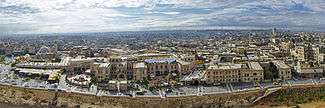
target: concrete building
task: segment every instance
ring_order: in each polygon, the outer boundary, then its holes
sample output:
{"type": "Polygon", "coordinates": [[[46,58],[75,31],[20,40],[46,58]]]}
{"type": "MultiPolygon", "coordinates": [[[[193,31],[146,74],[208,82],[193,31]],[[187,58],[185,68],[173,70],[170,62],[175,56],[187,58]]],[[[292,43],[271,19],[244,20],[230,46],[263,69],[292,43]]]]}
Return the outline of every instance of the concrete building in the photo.
{"type": "Polygon", "coordinates": [[[136,63],[133,68],[133,74],[134,72],[133,76],[133,80],[143,80],[143,78],[146,78],[148,76],[147,71],[147,67],[144,62],[139,62],[141,63],[136,63]]]}
{"type": "Polygon", "coordinates": [[[59,80],[60,76],[62,72],[60,69],[38,69],[22,68],[16,68],[15,70],[15,74],[16,74],[22,77],[38,78],[52,82],[54,82],[58,80],[59,80]]]}
{"type": "Polygon", "coordinates": [[[187,62],[195,62],[195,55],[191,55],[183,54],[185,55],[180,55],[179,59],[180,57],[180,60],[187,62]]]}
{"type": "Polygon", "coordinates": [[[143,61],[147,59],[159,59],[166,58],[170,58],[174,55],[170,54],[166,54],[156,53],[144,53],[146,54],[137,55],[137,57],[139,61],[143,61]]]}
{"type": "Polygon", "coordinates": [[[126,60],[127,64],[126,62],[127,67],[126,74],[126,80],[134,80],[134,68],[133,70],[134,67],[138,62],[136,57],[134,56],[128,56],[126,60]]]}
{"type": "Polygon", "coordinates": [[[236,64],[230,63],[220,64],[209,66],[205,73],[205,79],[207,83],[225,83],[244,82],[259,82],[263,80],[264,78],[263,73],[263,69],[258,62],[248,62],[248,63],[242,64],[236,64]]]}
{"type": "Polygon", "coordinates": [[[184,55],[180,55],[180,57],[179,57],[180,59],[177,59],[177,61],[179,64],[179,69],[180,75],[185,75],[190,73],[194,71],[193,70],[196,66],[196,62],[195,55],[191,55],[185,54],[184,55]]]}
{"type": "Polygon", "coordinates": [[[72,58],[74,59],[69,59],[68,62],[68,67],[67,65],[66,71],[71,74],[82,73],[83,73],[87,70],[91,68],[91,66],[95,61],[95,59],[89,58],[72,58]]]}
{"type": "Polygon", "coordinates": [[[163,58],[161,59],[147,59],[144,61],[147,67],[147,72],[149,76],[150,74],[150,77],[162,77],[167,76],[173,74],[173,73],[178,75],[179,74],[178,65],[178,64],[175,58],[163,58]]]}
{"type": "Polygon", "coordinates": [[[305,51],[304,53],[305,49],[304,51],[304,46],[296,46],[291,52],[291,56],[292,54],[295,58],[296,59],[299,61],[305,61],[305,51]]]}
{"type": "Polygon", "coordinates": [[[180,60],[177,61],[179,65],[178,64],[180,75],[186,75],[192,72],[193,72],[193,71],[195,67],[195,62],[188,62],[180,60]]]}
{"type": "Polygon", "coordinates": [[[320,78],[324,77],[324,69],[322,68],[303,68],[301,69],[295,73],[298,77],[303,78],[320,78]]]}
{"type": "Polygon", "coordinates": [[[15,66],[18,68],[27,68],[42,69],[63,69],[68,66],[66,65],[68,64],[61,63],[57,63],[41,62],[27,62],[25,63],[20,63],[15,66]]]}
{"type": "Polygon", "coordinates": [[[104,80],[105,78],[109,78],[110,74],[110,67],[111,69],[110,65],[111,67],[110,63],[101,63],[95,62],[94,64],[93,62],[93,66],[92,64],[90,69],[92,72],[90,73],[93,73],[98,80],[104,80]]]}
{"type": "Polygon", "coordinates": [[[118,56],[114,56],[109,59],[109,63],[111,64],[110,75],[110,79],[113,79],[126,80],[128,64],[127,63],[127,58],[125,57],[118,56]]]}
{"type": "Polygon", "coordinates": [[[304,65],[304,63],[302,64],[299,62],[297,62],[297,64],[294,68],[295,72],[294,70],[294,75],[301,78],[321,78],[325,76],[324,71],[324,67],[309,67],[308,63],[307,65],[304,65]]]}
{"type": "Polygon", "coordinates": [[[242,69],[240,75],[239,74],[240,78],[240,82],[258,82],[263,81],[264,77],[263,69],[259,63],[257,62],[249,62],[247,63],[243,65],[242,64],[242,69]]]}
{"type": "Polygon", "coordinates": [[[319,62],[319,56],[320,52],[319,51],[319,47],[311,45],[312,44],[308,44],[305,48],[305,59],[311,66],[312,67],[317,66],[319,62]]]}
{"type": "Polygon", "coordinates": [[[272,62],[276,67],[278,71],[278,75],[280,79],[285,80],[291,79],[292,77],[291,68],[286,64],[282,61],[272,61],[272,62]]]}

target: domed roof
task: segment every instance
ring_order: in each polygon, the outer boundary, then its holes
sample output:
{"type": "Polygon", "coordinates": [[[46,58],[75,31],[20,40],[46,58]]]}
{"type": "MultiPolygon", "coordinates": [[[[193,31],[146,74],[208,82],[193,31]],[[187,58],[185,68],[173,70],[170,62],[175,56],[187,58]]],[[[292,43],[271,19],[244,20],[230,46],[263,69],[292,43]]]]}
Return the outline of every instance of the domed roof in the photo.
{"type": "Polygon", "coordinates": [[[42,54],[51,53],[51,49],[50,48],[46,46],[42,46],[39,50],[38,53],[42,54]]]}

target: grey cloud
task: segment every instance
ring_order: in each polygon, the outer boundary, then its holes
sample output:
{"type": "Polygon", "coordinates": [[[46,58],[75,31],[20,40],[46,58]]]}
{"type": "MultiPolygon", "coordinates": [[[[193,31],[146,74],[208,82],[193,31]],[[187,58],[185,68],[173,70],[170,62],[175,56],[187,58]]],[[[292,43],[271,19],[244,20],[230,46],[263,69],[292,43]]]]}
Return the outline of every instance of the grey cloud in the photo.
{"type": "Polygon", "coordinates": [[[0,13],[2,14],[9,15],[15,15],[28,14],[32,14],[40,12],[40,10],[36,8],[34,8],[24,5],[11,5],[9,6],[0,6],[0,11],[1,9],[0,13]]]}

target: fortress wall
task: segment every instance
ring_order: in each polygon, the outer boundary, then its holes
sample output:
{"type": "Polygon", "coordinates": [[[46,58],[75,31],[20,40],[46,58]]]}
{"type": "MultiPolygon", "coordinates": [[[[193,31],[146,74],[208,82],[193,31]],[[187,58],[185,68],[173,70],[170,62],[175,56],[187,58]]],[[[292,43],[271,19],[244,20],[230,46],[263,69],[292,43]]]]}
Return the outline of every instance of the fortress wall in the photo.
{"type": "Polygon", "coordinates": [[[84,94],[63,92],[61,91],[58,92],[45,90],[31,89],[22,88],[6,85],[0,85],[0,102],[18,105],[27,105],[35,107],[46,107],[50,105],[53,105],[57,107],[74,107],[78,106],[86,108],[90,107],[103,108],[145,108],[143,107],[152,108],[185,108],[194,107],[192,108],[200,107],[207,108],[211,107],[224,106],[244,106],[249,105],[249,101],[250,101],[260,95],[262,91],[239,92],[237,93],[212,94],[200,96],[189,96],[169,97],[165,98],[155,97],[135,97],[113,96],[97,96],[84,94]]]}

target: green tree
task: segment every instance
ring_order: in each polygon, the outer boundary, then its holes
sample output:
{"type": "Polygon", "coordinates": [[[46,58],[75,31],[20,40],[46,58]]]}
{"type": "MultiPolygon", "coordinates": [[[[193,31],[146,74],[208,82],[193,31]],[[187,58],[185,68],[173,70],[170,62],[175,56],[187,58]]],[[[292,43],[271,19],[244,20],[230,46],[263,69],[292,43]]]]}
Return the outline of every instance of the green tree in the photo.
{"type": "Polygon", "coordinates": [[[273,80],[274,79],[278,78],[278,71],[276,67],[273,63],[269,63],[269,65],[264,68],[264,78],[267,79],[273,80]]]}
{"type": "Polygon", "coordinates": [[[0,64],[3,64],[5,60],[5,56],[4,55],[0,55],[0,64]]]}
{"type": "Polygon", "coordinates": [[[147,86],[148,86],[149,82],[147,78],[143,78],[142,83],[142,85],[147,86]]]}
{"type": "Polygon", "coordinates": [[[60,62],[61,60],[61,58],[55,58],[51,61],[54,62],[60,62]]]}
{"type": "Polygon", "coordinates": [[[18,62],[16,61],[12,63],[11,66],[11,67],[15,67],[17,63],[18,65],[18,62]]]}
{"type": "Polygon", "coordinates": [[[91,79],[91,83],[94,84],[96,84],[98,81],[97,77],[92,77],[91,79]]]}

